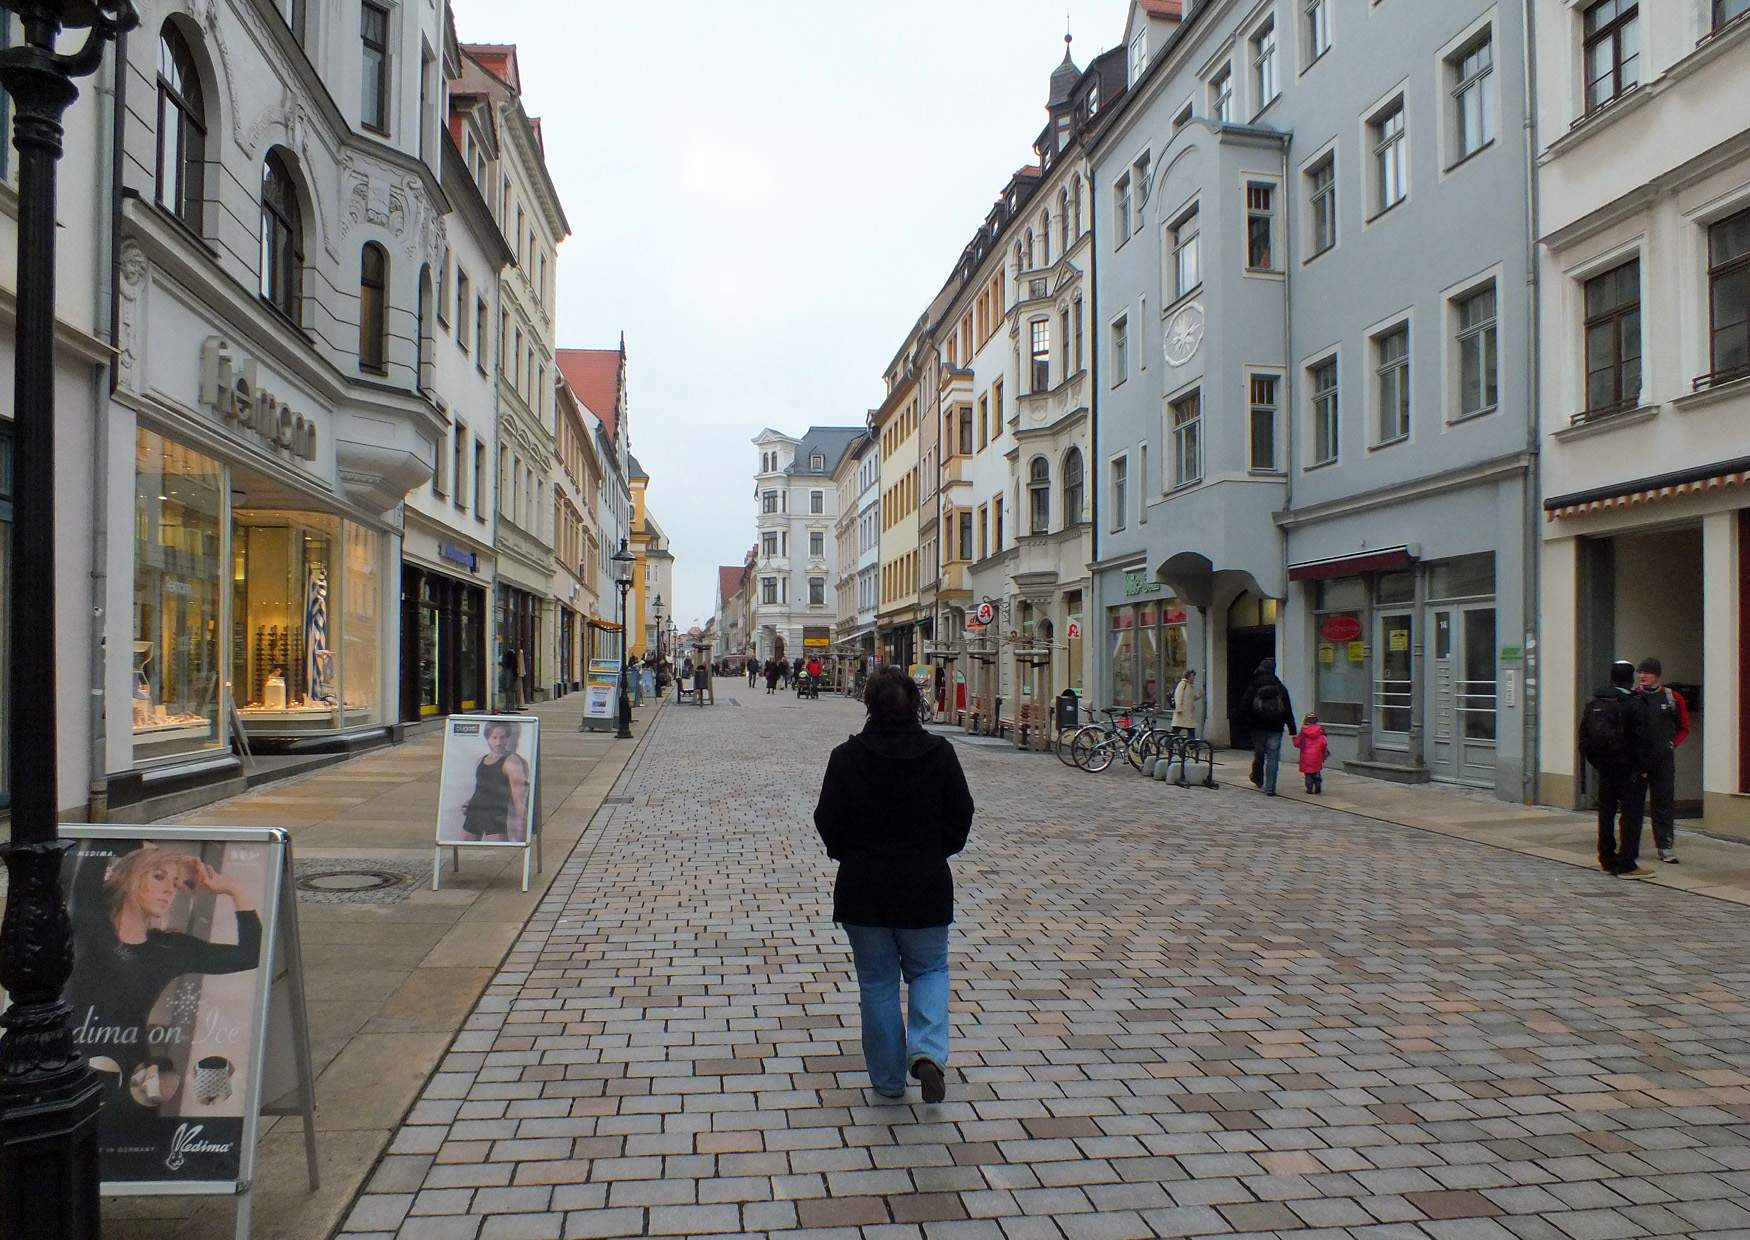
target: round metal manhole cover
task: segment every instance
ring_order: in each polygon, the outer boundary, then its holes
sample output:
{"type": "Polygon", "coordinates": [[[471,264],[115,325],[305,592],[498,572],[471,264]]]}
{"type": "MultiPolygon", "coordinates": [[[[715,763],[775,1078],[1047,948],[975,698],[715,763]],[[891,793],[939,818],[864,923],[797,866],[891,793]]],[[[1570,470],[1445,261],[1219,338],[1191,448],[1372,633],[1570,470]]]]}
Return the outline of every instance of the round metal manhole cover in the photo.
{"type": "Polygon", "coordinates": [[[301,859],[295,862],[295,884],[300,902],[348,904],[396,904],[404,900],[430,878],[430,860],[411,857],[407,859],[301,859]]]}
{"type": "Polygon", "coordinates": [[[311,875],[298,879],[298,885],[302,890],[326,893],[364,893],[402,884],[405,880],[397,875],[371,870],[352,870],[311,875]]]}

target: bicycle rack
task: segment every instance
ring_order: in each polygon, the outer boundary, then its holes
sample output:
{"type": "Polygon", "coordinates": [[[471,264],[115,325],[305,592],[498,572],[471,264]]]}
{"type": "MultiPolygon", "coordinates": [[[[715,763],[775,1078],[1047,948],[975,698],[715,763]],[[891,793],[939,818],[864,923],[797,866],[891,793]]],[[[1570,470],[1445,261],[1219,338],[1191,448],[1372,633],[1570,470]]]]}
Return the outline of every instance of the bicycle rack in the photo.
{"type": "Polygon", "coordinates": [[[1213,777],[1215,749],[1209,742],[1196,738],[1174,737],[1169,740],[1163,753],[1157,760],[1154,777],[1168,783],[1175,762],[1178,767],[1178,777],[1170,780],[1176,787],[1191,787],[1188,768],[1194,762],[1204,765],[1204,775],[1200,785],[1211,790],[1220,787],[1213,777]]]}

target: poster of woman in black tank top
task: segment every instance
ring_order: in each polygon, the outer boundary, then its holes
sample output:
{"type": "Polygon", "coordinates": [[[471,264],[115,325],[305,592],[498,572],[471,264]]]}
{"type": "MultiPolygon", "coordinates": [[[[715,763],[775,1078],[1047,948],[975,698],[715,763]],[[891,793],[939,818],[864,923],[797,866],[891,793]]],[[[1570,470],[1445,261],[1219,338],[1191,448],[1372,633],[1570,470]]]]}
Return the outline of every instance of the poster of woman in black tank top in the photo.
{"type": "Polygon", "coordinates": [[[534,754],[538,751],[538,722],[532,719],[473,718],[453,717],[447,726],[437,834],[439,845],[507,844],[520,846],[528,843],[533,825],[534,754]]]}

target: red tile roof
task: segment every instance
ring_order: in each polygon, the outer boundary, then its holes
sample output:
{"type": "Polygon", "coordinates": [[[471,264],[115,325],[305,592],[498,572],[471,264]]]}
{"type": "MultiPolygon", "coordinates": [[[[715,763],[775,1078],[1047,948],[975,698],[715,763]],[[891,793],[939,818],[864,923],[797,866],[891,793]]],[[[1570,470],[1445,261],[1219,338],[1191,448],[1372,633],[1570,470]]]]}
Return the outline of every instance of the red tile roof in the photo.
{"type": "Polygon", "coordinates": [[[739,590],[745,571],[745,566],[719,566],[719,597],[723,600],[728,600],[739,590]]]}
{"type": "Polygon", "coordinates": [[[520,95],[520,76],[517,63],[515,44],[477,44],[463,43],[460,49],[474,59],[480,66],[520,95]]]}
{"type": "Polygon", "coordinates": [[[1140,6],[1148,15],[1176,19],[1181,19],[1183,15],[1183,0],[1138,0],[1140,6]]]}
{"type": "Polygon", "coordinates": [[[618,349],[560,349],[555,352],[556,363],[578,402],[601,422],[611,438],[617,437],[617,408],[622,352],[618,349]]]}

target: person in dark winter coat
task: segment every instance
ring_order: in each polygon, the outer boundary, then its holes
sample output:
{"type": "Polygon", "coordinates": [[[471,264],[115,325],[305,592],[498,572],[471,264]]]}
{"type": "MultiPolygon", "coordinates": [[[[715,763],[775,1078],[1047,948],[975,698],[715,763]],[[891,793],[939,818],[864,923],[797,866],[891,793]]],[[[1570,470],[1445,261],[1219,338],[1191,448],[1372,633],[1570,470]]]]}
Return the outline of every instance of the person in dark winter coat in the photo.
{"type": "Polygon", "coordinates": [[[813,819],[830,858],[839,862],[832,913],[850,941],[860,987],[863,1049],[872,1087],[885,1098],[904,1097],[907,1069],[920,1083],[924,1102],[944,1100],[949,1028],[948,928],[953,919],[953,885],[948,859],[965,848],[975,808],[953,745],[918,724],[920,690],[900,669],[884,667],[868,678],[864,698],[869,714],[865,728],[832,751],[813,819]],[[901,1021],[900,977],[907,982],[907,1020],[901,1021]]]}
{"type": "Polygon", "coordinates": [[[1246,688],[1241,708],[1250,731],[1254,754],[1250,778],[1254,786],[1261,787],[1269,797],[1276,795],[1284,726],[1292,737],[1297,731],[1292,704],[1286,687],[1276,675],[1275,658],[1264,658],[1246,688]]]}
{"type": "Polygon", "coordinates": [[[780,666],[775,659],[768,659],[765,665],[764,673],[766,684],[766,690],[769,695],[774,694],[780,675],[780,666]]]}
{"type": "Polygon", "coordinates": [[[1645,878],[1653,873],[1638,863],[1647,788],[1646,774],[1653,757],[1649,741],[1647,697],[1634,691],[1635,667],[1624,659],[1611,666],[1609,683],[1599,688],[1585,706],[1579,729],[1582,754],[1598,773],[1598,859],[1602,870],[1620,877],[1645,878]]]}
{"type": "Polygon", "coordinates": [[[1650,655],[1637,666],[1638,690],[1644,697],[1650,759],[1646,775],[1647,787],[1647,806],[1659,859],[1668,864],[1677,864],[1674,804],[1676,751],[1690,735],[1691,721],[1687,702],[1683,695],[1664,683],[1661,660],[1650,655]]]}

